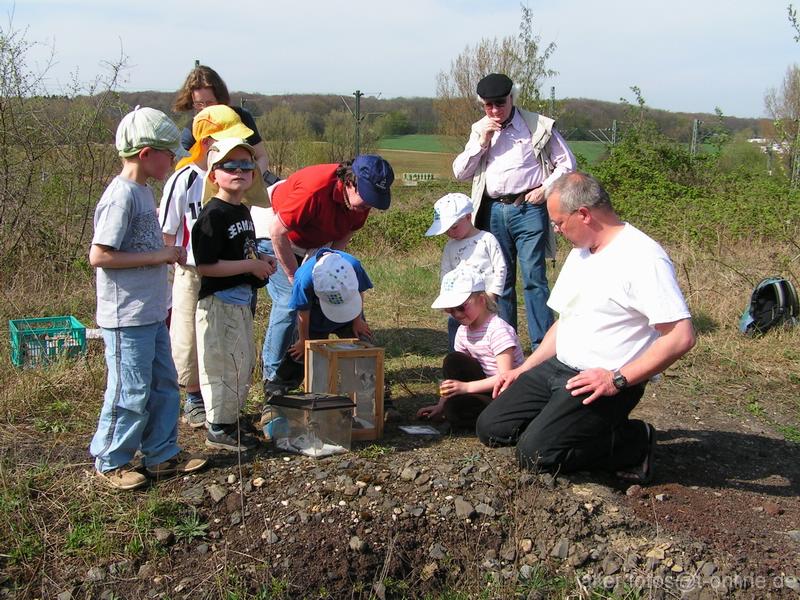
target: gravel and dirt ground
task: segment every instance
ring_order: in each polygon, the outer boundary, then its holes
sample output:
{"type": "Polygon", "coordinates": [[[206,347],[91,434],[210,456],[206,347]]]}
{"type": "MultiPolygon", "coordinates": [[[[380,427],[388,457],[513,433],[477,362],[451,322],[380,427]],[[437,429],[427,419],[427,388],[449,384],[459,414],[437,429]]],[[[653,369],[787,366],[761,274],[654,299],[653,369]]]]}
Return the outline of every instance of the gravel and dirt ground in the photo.
{"type": "MultiPolygon", "coordinates": [[[[159,549],[138,559],[114,558],[92,565],[62,557],[49,564],[31,585],[12,592],[8,579],[0,597],[85,598],[413,598],[684,597],[795,597],[800,591],[800,446],[784,440],[757,419],[722,413],[715,404],[677,398],[668,381],[650,387],[636,415],[656,424],[658,444],[655,478],[652,485],[628,487],[609,475],[585,473],[555,477],[518,471],[511,449],[486,449],[472,436],[411,437],[390,424],[380,445],[356,444],[352,453],[319,460],[275,452],[265,446],[244,456],[214,454],[212,467],[203,473],[157,483],[160,492],[197,511],[197,530],[180,536],[168,528],[149,531],[159,549]]],[[[80,492],[98,485],[77,442],[53,445],[47,459],[66,462],[80,492]]],[[[2,453],[20,462],[41,460],[41,437],[21,427],[2,435],[2,453]]],[[[406,423],[424,401],[395,393],[406,423]]],[[[191,449],[201,449],[202,435],[181,425],[181,439],[191,449]]]]}

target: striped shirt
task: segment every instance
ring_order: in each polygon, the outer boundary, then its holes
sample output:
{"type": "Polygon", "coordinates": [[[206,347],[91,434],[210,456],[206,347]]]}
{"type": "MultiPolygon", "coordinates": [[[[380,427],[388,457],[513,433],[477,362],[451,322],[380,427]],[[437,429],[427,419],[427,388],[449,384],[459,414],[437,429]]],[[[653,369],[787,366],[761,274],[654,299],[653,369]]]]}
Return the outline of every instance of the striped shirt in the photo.
{"type": "Polygon", "coordinates": [[[455,339],[454,346],[455,351],[462,352],[476,359],[480,364],[487,378],[497,374],[497,355],[510,348],[514,348],[512,363],[512,369],[523,363],[524,358],[518,337],[512,326],[493,313],[480,327],[473,329],[463,325],[458,328],[455,339]]]}

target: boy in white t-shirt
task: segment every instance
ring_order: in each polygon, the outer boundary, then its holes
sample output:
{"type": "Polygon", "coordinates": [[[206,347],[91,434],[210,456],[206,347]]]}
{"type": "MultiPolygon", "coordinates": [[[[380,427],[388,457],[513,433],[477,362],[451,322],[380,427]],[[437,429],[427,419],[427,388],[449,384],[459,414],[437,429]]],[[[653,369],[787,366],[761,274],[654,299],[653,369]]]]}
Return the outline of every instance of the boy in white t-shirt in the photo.
{"type": "MultiPolygon", "coordinates": [[[[473,224],[471,217],[473,208],[471,199],[463,193],[450,193],[439,199],[434,205],[434,214],[433,223],[424,235],[432,236],[444,233],[451,239],[445,245],[441,262],[440,279],[461,264],[467,264],[484,278],[486,291],[495,302],[502,294],[504,288],[507,266],[497,239],[491,233],[477,229],[473,224]]],[[[460,323],[450,315],[448,322],[449,351],[453,351],[456,332],[460,323]]]]}

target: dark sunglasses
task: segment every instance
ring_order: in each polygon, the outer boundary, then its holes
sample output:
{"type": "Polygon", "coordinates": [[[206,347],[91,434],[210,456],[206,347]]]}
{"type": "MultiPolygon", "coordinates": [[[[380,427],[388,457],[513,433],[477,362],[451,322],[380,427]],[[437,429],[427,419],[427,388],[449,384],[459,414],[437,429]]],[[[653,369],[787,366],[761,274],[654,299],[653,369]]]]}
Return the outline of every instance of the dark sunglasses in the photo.
{"type": "Polygon", "coordinates": [[[220,169],[229,173],[233,173],[239,170],[246,172],[255,171],[256,165],[253,161],[247,160],[229,160],[214,166],[214,170],[220,169]]]}

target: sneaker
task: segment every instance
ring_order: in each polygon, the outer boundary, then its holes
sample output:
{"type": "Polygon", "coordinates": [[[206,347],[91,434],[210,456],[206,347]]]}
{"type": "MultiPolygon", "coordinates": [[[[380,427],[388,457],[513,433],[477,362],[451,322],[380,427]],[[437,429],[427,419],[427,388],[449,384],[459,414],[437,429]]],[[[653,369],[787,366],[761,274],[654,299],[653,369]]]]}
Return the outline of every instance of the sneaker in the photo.
{"type": "Polygon", "coordinates": [[[237,440],[237,427],[236,424],[223,425],[221,429],[217,429],[214,425],[207,430],[207,437],[205,443],[208,447],[231,451],[246,451],[256,447],[258,443],[257,439],[243,432],[239,431],[237,440]]]}
{"type": "Polygon", "coordinates": [[[187,401],[184,405],[184,410],[182,418],[182,421],[187,424],[192,428],[198,428],[206,426],[206,414],[204,404],[187,401]]]}
{"type": "Polygon", "coordinates": [[[148,474],[153,477],[158,478],[166,477],[178,474],[185,474],[197,471],[205,467],[208,462],[208,458],[198,455],[194,455],[184,451],[180,451],[177,455],[170,459],[147,467],[146,469],[148,474]]]}
{"type": "Polygon", "coordinates": [[[646,484],[652,481],[654,456],[656,441],[655,437],[656,431],[654,426],[648,423],[644,422],[647,438],[648,448],[642,463],[629,469],[617,471],[617,477],[629,482],[639,484],[646,484]]]}
{"type": "Polygon", "coordinates": [[[147,479],[144,474],[134,468],[132,464],[127,464],[107,472],[96,471],[97,475],[105,481],[109,486],[122,490],[132,490],[137,489],[143,486],[147,483],[147,479]]]}

